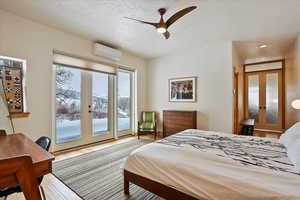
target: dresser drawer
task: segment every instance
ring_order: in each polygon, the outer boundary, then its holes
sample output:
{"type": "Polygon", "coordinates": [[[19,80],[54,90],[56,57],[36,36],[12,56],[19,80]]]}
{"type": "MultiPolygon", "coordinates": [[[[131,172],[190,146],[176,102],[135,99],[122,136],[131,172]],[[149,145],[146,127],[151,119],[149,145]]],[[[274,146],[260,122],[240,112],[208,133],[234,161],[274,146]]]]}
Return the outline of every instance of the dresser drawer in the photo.
{"type": "Polygon", "coordinates": [[[166,136],[172,135],[187,129],[195,129],[197,128],[196,123],[196,111],[170,111],[166,110],[164,111],[163,112],[163,135],[166,136]]]}
{"type": "Polygon", "coordinates": [[[180,132],[184,130],[181,129],[171,128],[167,129],[166,128],[165,135],[164,137],[166,137],[180,132]]]}
{"type": "Polygon", "coordinates": [[[189,122],[177,122],[175,123],[172,121],[169,122],[169,120],[166,120],[165,125],[166,128],[173,128],[182,129],[187,127],[191,127],[191,128],[193,127],[193,123],[189,122]]]}
{"type": "Polygon", "coordinates": [[[168,112],[164,113],[164,116],[171,118],[175,118],[178,117],[182,118],[187,117],[193,117],[194,113],[188,112],[178,112],[180,113],[172,112],[168,112]]]}
{"type": "Polygon", "coordinates": [[[164,121],[166,125],[171,125],[173,126],[175,124],[182,126],[193,126],[193,121],[189,120],[179,120],[171,119],[168,119],[164,120],[164,121]]]}

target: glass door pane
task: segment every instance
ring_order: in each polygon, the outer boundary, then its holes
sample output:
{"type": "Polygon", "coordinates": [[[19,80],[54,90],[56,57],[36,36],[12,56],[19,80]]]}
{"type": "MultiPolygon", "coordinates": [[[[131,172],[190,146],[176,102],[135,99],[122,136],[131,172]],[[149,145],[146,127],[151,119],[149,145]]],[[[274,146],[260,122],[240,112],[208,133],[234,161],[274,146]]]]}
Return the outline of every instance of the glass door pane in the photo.
{"type": "Polygon", "coordinates": [[[276,124],[278,120],[279,102],[279,93],[278,95],[279,89],[279,80],[278,73],[270,73],[266,74],[266,122],[269,124],[276,124]]]}
{"type": "Polygon", "coordinates": [[[118,124],[117,128],[118,132],[122,131],[131,130],[131,122],[132,108],[131,104],[132,100],[131,85],[132,84],[131,75],[132,72],[124,71],[123,70],[118,72],[117,77],[117,89],[118,87],[117,96],[118,96],[117,103],[117,112],[118,124]]]}
{"type": "Polygon", "coordinates": [[[255,119],[256,122],[260,121],[259,120],[259,75],[249,75],[248,78],[248,119],[255,119]]]}
{"type": "Polygon", "coordinates": [[[92,130],[93,136],[97,136],[107,134],[109,131],[109,119],[108,121],[109,115],[109,75],[104,73],[92,72],[92,102],[91,111],[90,109],[92,116],[92,130]]]}
{"type": "Polygon", "coordinates": [[[56,69],[56,143],[58,144],[72,141],[77,140],[81,137],[81,70],[73,68],[65,67],[61,66],[57,66],[56,69]]]}

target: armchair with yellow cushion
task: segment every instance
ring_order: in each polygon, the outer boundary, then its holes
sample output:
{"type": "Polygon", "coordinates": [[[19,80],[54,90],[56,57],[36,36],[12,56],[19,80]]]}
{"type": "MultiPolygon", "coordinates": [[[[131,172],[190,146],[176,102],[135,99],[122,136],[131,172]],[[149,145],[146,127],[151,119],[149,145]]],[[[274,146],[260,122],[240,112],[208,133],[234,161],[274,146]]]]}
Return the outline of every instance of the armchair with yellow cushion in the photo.
{"type": "Polygon", "coordinates": [[[140,135],[150,134],[154,134],[154,139],[156,139],[157,133],[157,124],[156,113],[153,111],[145,111],[141,113],[141,121],[138,122],[138,140],[140,137],[140,135]]]}

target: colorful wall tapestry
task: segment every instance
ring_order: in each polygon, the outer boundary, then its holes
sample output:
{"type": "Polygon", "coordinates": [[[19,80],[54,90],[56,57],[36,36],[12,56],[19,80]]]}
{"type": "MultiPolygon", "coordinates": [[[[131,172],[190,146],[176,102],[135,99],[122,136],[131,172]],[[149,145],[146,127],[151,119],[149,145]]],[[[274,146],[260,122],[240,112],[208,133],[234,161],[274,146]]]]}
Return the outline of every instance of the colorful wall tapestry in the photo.
{"type": "Polygon", "coordinates": [[[4,58],[0,58],[0,79],[1,81],[2,79],[6,97],[8,104],[10,113],[19,113],[24,111],[23,100],[23,89],[22,78],[23,62],[19,61],[12,60],[4,58]]]}

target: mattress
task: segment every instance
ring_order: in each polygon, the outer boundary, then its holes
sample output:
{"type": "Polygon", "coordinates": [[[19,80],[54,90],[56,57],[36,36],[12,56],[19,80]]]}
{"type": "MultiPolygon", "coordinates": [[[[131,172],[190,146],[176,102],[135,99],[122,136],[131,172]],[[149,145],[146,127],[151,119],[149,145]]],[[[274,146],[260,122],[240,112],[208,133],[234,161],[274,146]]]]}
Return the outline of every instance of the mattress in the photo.
{"type": "Polygon", "coordinates": [[[262,199],[267,200],[284,199],[288,200],[293,199],[300,199],[300,176],[287,157],[286,150],[276,139],[268,138],[241,136],[231,134],[215,132],[196,130],[191,129],[179,133],[150,144],[145,145],[131,153],[124,165],[124,169],[128,171],[163,184],[190,195],[199,199],[218,200],[223,200],[227,199],[234,200],[250,200],[262,199]]]}

